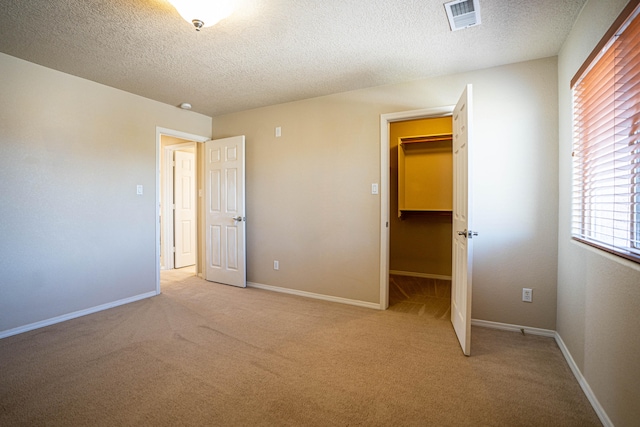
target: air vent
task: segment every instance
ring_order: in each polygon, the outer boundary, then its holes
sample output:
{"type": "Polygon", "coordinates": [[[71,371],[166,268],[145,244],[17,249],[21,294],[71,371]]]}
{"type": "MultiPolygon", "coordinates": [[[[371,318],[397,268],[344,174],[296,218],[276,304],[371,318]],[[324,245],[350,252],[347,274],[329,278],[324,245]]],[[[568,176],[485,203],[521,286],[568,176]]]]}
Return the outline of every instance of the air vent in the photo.
{"type": "Polygon", "coordinates": [[[456,0],[444,4],[452,32],[455,31],[473,26],[479,25],[481,23],[479,7],[479,0],[456,0]]]}

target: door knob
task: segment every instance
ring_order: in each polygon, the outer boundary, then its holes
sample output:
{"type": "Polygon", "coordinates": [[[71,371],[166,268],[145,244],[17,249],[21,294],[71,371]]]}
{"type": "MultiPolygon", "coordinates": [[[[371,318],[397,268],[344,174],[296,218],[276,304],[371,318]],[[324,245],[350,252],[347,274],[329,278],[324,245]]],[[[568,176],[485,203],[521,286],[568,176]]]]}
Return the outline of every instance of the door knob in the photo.
{"type": "Polygon", "coordinates": [[[463,236],[472,240],[473,236],[478,236],[478,232],[473,232],[472,230],[468,230],[468,232],[465,228],[465,230],[456,232],[458,235],[463,236]]]}
{"type": "Polygon", "coordinates": [[[237,222],[240,222],[244,220],[245,219],[241,216],[236,216],[238,217],[233,217],[232,219],[237,222]]]}

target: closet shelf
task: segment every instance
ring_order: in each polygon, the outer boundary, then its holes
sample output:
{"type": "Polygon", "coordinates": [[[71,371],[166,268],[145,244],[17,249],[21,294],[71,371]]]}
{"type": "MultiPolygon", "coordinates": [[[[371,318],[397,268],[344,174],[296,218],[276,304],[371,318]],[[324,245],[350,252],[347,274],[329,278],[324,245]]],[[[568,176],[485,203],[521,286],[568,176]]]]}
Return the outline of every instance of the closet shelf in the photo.
{"type": "Polygon", "coordinates": [[[432,212],[437,213],[452,213],[452,209],[403,209],[405,208],[399,210],[402,212],[415,212],[419,213],[421,212],[428,213],[432,212]]]}
{"type": "Polygon", "coordinates": [[[433,142],[448,141],[452,141],[452,135],[450,132],[445,134],[438,134],[415,137],[402,138],[400,144],[401,146],[406,147],[410,146],[413,144],[428,143],[433,142]]]}
{"type": "Polygon", "coordinates": [[[399,218],[403,218],[413,216],[452,216],[452,210],[446,209],[399,209],[399,218]]]}

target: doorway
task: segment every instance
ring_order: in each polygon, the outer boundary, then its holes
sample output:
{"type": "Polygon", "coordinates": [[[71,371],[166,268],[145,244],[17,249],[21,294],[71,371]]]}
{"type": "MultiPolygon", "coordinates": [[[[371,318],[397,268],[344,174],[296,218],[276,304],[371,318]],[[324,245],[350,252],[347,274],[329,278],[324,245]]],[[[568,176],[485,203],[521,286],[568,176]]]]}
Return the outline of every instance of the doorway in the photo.
{"type": "Polygon", "coordinates": [[[391,123],[404,122],[423,119],[438,118],[451,118],[454,106],[446,106],[437,108],[386,114],[381,115],[381,154],[381,184],[380,188],[381,198],[381,225],[380,282],[380,308],[384,310],[389,307],[389,285],[390,263],[390,224],[392,215],[398,216],[398,210],[391,212],[391,145],[390,141],[391,135],[391,123]]]}
{"type": "Polygon", "coordinates": [[[198,167],[197,168],[201,143],[210,138],[162,128],[156,128],[156,175],[157,179],[156,198],[157,213],[156,234],[157,261],[156,268],[156,293],[160,294],[160,270],[169,271],[181,268],[193,275],[199,275],[200,218],[201,201],[201,189],[198,167]]]}
{"type": "Polygon", "coordinates": [[[163,270],[178,269],[195,265],[196,261],[197,198],[196,171],[196,142],[163,135],[161,139],[161,153],[160,178],[162,183],[160,195],[161,249],[160,263],[163,270]]]}
{"type": "Polygon", "coordinates": [[[450,316],[451,295],[452,240],[453,172],[452,127],[452,116],[442,117],[433,117],[392,122],[389,127],[390,168],[389,269],[389,310],[398,311],[448,320],[450,316]]]}

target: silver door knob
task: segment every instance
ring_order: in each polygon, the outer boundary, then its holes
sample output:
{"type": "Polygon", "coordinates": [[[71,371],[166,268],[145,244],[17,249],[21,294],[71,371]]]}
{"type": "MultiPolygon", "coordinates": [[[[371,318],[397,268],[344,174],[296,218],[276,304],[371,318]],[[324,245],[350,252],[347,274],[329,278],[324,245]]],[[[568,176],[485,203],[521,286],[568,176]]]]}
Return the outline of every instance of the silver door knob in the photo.
{"type": "Polygon", "coordinates": [[[237,222],[240,222],[244,220],[245,219],[241,216],[236,216],[238,217],[233,217],[232,219],[237,222]]]}
{"type": "Polygon", "coordinates": [[[475,236],[478,236],[478,232],[473,232],[472,230],[468,230],[468,232],[465,228],[465,230],[456,232],[458,235],[463,236],[467,238],[471,239],[475,236]]]}

